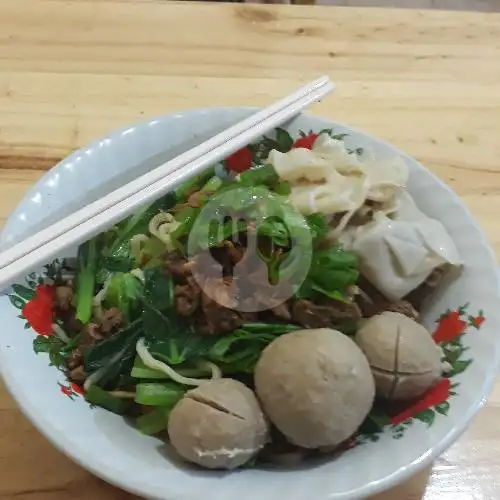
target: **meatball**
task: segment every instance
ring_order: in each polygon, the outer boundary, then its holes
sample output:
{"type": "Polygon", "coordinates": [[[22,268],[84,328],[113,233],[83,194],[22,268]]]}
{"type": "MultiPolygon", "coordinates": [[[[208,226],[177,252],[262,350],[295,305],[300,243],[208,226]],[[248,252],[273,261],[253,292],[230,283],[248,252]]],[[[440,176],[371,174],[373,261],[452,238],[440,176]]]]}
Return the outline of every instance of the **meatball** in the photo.
{"type": "Polygon", "coordinates": [[[372,406],[375,393],[375,385],[368,361],[356,344],[348,337],[337,330],[323,328],[310,330],[301,330],[281,336],[275,340],[264,349],[255,369],[255,382],[256,392],[266,414],[272,422],[291,443],[310,449],[337,446],[355,433],[366,417],[372,406]]]}
{"type": "Polygon", "coordinates": [[[171,443],[181,457],[188,461],[210,469],[234,469],[244,464],[263,448],[268,440],[268,425],[253,391],[240,382],[229,378],[208,381],[197,388],[187,392],[184,398],[175,406],[170,415],[168,425],[168,431],[171,443]]]}
{"type": "Polygon", "coordinates": [[[368,359],[375,379],[377,394],[381,397],[391,400],[404,400],[418,397],[431,387],[441,378],[441,352],[434,342],[430,333],[420,324],[400,313],[386,311],[381,314],[374,316],[366,321],[356,335],[355,340],[368,359]]]}

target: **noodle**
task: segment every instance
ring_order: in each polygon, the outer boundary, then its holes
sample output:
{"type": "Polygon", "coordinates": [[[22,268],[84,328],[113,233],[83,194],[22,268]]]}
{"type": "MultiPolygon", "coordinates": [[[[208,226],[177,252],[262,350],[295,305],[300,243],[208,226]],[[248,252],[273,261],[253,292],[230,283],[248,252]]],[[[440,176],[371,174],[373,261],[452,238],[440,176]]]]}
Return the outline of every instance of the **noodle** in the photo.
{"type": "MultiPolygon", "coordinates": [[[[99,381],[104,375],[108,367],[107,365],[102,367],[90,375],[85,381],[83,387],[84,391],[87,392],[90,388],[93,385],[99,381]]],[[[120,355],[121,353],[122,352],[118,353],[120,355]]]]}
{"type": "Polygon", "coordinates": [[[57,337],[65,343],[68,344],[71,340],[67,335],[65,331],[63,330],[59,324],[53,322],[52,326],[53,330],[57,337]]]}
{"type": "MultiPolygon", "coordinates": [[[[149,368],[163,372],[176,382],[180,384],[194,386],[198,386],[208,381],[206,379],[202,379],[185,377],[181,375],[168,365],[167,364],[156,359],[150,354],[145,344],[144,339],[139,339],[136,345],[136,351],[142,362],[149,368]]],[[[212,373],[212,380],[215,379],[221,378],[222,375],[220,370],[215,364],[208,361],[204,361],[199,364],[211,369],[212,373]]]]}
{"type": "Polygon", "coordinates": [[[108,278],[104,284],[101,290],[94,296],[93,301],[93,313],[95,317],[98,321],[102,320],[104,312],[103,313],[102,302],[104,301],[111,278],[108,278]]]}
{"type": "Polygon", "coordinates": [[[133,236],[130,240],[130,249],[133,256],[137,263],[141,261],[141,252],[144,245],[148,243],[149,239],[148,235],[142,234],[138,234],[133,236]]]}

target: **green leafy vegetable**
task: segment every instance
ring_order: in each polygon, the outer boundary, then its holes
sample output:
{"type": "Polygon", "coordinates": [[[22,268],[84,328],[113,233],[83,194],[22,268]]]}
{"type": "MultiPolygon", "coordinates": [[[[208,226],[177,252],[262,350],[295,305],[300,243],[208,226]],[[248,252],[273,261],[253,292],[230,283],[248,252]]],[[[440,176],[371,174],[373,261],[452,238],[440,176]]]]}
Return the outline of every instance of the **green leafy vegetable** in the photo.
{"type": "Polygon", "coordinates": [[[85,372],[90,373],[107,365],[111,358],[112,358],[132,344],[135,350],[135,344],[139,336],[142,332],[142,320],[139,319],[97,344],[87,351],[84,358],[85,372]]]}
{"type": "Polygon", "coordinates": [[[228,335],[221,337],[214,341],[207,353],[207,357],[214,362],[222,366],[224,372],[240,371],[243,372],[252,372],[256,363],[258,360],[263,349],[267,345],[280,335],[300,329],[297,325],[253,323],[248,323],[228,335]]]}
{"type": "Polygon", "coordinates": [[[179,365],[191,360],[204,357],[209,348],[212,341],[207,337],[195,333],[191,330],[182,331],[173,328],[169,330],[164,329],[164,338],[160,340],[151,340],[148,344],[148,348],[150,352],[154,357],[163,361],[171,365],[179,365]]]}
{"type": "MultiPolygon", "coordinates": [[[[156,358],[170,365],[178,366],[194,360],[208,358],[224,364],[232,364],[245,358],[244,371],[253,366],[265,345],[278,335],[299,328],[292,325],[279,325],[249,324],[247,331],[245,325],[232,334],[221,337],[204,336],[197,334],[192,323],[186,318],[177,316],[173,307],[173,291],[171,278],[167,276],[162,270],[152,270],[146,274],[145,289],[145,297],[143,317],[144,332],[149,352],[156,358]],[[250,349],[242,354],[242,358],[235,357],[232,348],[237,345],[250,349]]],[[[228,366],[227,370],[233,370],[235,366],[228,366]]]]}
{"type": "MultiPolygon", "coordinates": [[[[145,293],[146,300],[143,316],[144,331],[149,351],[155,358],[177,367],[189,361],[207,358],[226,365],[231,365],[237,362],[244,365],[244,372],[253,367],[263,348],[277,336],[299,328],[294,325],[253,324],[245,325],[231,334],[221,337],[203,336],[196,333],[191,322],[187,319],[175,315],[171,304],[167,298],[169,294],[169,278],[162,273],[146,276],[145,293]],[[236,346],[245,348],[240,352],[233,351],[236,346]],[[150,290],[149,280],[154,288],[150,290]]],[[[234,370],[235,366],[225,366],[229,370],[234,370]]]]}
{"type": "Polygon", "coordinates": [[[109,282],[106,293],[106,304],[111,307],[115,306],[121,311],[124,317],[125,323],[129,323],[132,319],[137,319],[141,312],[141,299],[143,295],[143,286],[140,280],[132,274],[119,272],[113,275],[109,282]]]}
{"type": "Polygon", "coordinates": [[[180,324],[176,320],[176,315],[174,309],[174,286],[172,278],[166,274],[163,268],[154,268],[146,271],[145,274],[143,312],[142,316],[145,336],[149,341],[165,340],[171,332],[175,332],[180,328],[180,324]]]}
{"type": "Polygon", "coordinates": [[[317,242],[326,236],[329,230],[328,223],[324,214],[318,213],[314,213],[306,216],[305,215],[305,219],[310,231],[313,242],[317,242]]]}
{"type": "Polygon", "coordinates": [[[266,164],[262,165],[259,165],[240,174],[238,185],[241,186],[265,186],[272,189],[281,182],[280,178],[272,164],[266,164]]]}
{"type": "Polygon", "coordinates": [[[143,333],[142,317],[121,330],[112,335],[87,351],[84,357],[84,364],[85,372],[90,374],[100,369],[104,370],[102,376],[97,383],[101,388],[110,389],[115,389],[121,386],[130,374],[133,364],[136,352],[136,345],[137,341],[143,333]]]}
{"type": "Polygon", "coordinates": [[[104,283],[109,276],[110,271],[105,267],[104,263],[110,263],[112,259],[133,259],[130,247],[130,241],[133,236],[140,234],[148,234],[148,227],[151,219],[162,210],[166,210],[172,207],[176,202],[176,197],[174,193],[170,193],[149,205],[144,206],[124,221],[118,225],[115,236],[112,242],[103,254],[101,261],[103,264],[97,273],[97,282],[104,283]]]}
{"type": "Polygon", "coordinates": [[[271,239],[275,245],[285,247],[289,246],[290,242],[290,234],[288,230],[287,226],[283,220],[279,217],[274,216],[266,218],[264,222],[258,226],[258,236],[265,236],[271,239]]]}
{"type": "Polygon", "coordinates": [[[307,277],[297,294],[299,298],[311,298],[317,293],[339,300],[345,300],[345,288],[355,284],[359,275],[356,256],[353,253],[345,251],[340,247],[333,247],[323,250],[318,250],[313,253],[310,269],[307,277]]]}
{"type": "Polygon", "coordinates": [[[144,334],[148,344],[148,348],[152,355],[168,364],[177,365],[195,357],[203,351],[203,344],[207,341],[204,337],[195,333],[193,326],[189,319],[177,315],[174,309],[174,293],[172,277],[166,275],[162,268],[148,270],[145,274],[143,323],[144,334]]]}
{"type": "Polygon", "coordinates": [[[106,391],[94,385],[92,385],[85,394],[85,398],[89,403],[103,408],[116,414],[121,415],[125,414],[127,410],[130,406],[130,403],[114,396],[113,396],[106,391]]]}
{"type": "Polygon", "coordinates": [[[140,404],[148,406],[152,406],[173,407],[183,396],[186,390],[183,386],[173,382],[165,382],[157,383],[141,383],[137,384],[135,401],[140,404]]]}
{"type": "Polygon", "coordinates": [[[136,265],[134,260],[132,257],[124,256],[102,256],[99,261],[99,265],[100,269],[105,270],[111,272],[121,272],[125,273],[131,271],[136,265]]]}
{"type": "Polygon", "coordinates": [[[166,274],[165,270],[161,267],[149,269],[144,272],[144,298],[150,305],[160,310],[173,309],[174,305],[174,291],[172,278],[166,274]]]}

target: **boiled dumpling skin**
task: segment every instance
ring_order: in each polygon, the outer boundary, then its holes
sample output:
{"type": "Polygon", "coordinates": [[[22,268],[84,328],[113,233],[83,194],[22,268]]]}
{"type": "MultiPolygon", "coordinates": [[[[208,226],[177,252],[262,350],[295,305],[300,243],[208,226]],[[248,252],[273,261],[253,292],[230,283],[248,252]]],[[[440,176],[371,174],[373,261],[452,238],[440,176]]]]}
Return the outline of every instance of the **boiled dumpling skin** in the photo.
{"type": "Polygon", "coordinates": [[[397,157],[383,160],[363,159],[348,151],[343,141],[335,140],[325,133],[319,135],[311,150],[303,148],[296,148],[284,153],[274,150],[269,153],[268,162],[272,164],[281,178],[291,184],[290,202],[304,214],[318,212],[329,215],[345,212],[353,212],[361,207],[368,199],[387,206],[392,206],[397,192],[406,186],[408,178],[408,167],[402,159],[397,157]]]}
{"type": "Polygon", "coordinates": [[[461,263],[458,251],[451,237],[440,222],[425,215],[416,206],[408,193],[403,192],[398,200],[398,208],[391,218],[380,212],[376,214],[373,222],[357,228],[351,228],[341,236],[340,240],[345,248],[356,253],[360,261],[361,273],[389,299],[398,300],[405,296],[424,282],[434,268],[447,264],[458,267],[461,263]]]}

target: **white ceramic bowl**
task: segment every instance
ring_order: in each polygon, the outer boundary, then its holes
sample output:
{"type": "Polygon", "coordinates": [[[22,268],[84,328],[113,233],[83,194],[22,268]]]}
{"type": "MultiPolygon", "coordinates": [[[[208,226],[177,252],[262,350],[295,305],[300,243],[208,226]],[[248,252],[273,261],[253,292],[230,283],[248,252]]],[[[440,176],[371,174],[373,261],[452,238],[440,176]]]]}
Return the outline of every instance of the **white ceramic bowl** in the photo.
{"type": "MultiPolygon", "coordinates": [[[[328,460],[287,471],[277,471],[252,469],[229,473],[194,470],[168,458],[163,444],[158,439],[145,437],[119,417],[100,409],[90,409],[82,397],[66,397],[58,383],[66,385],[63,375],[48,363],[47,355],[35,355],[31,346],[35,332],[24,328],[25,323],[7,295],[0,299],[0,311],[3,326],[0,338],[0,365],[5,382],[23,411],[33,423],[54,445],[91,472],[120,487],[147,498],[175,500],[273,500],[283,496],[290,500],[363,498],[401,482],[429,463],[454,442],[469,424],[488,394],[497,369],[499,357],[500,306],[499,287],[494,256],[482,232],[458,197],[432,174],[412,159],[390,146],[363,133],[338,124],[308,116],[300,116],[286,126],[294,136],[300,130],[317,130],[333,126],[336,130],[350,134],[345,141],[353,147],[371,147],[377,156],[401,154],[411,168],[410,190],[422,210],[441,221],[451,234],[465,262],[465,269],[459,280],[442,287],[427,306],[424,316],[427,327],[434,328],[437,319],[448,309],[453,310],[468,303],[461,316],[452,312],[441,329],[463,328],[470,324],[460,342],[468,348],[461,359],[473,359],[469,367],[464,361],[457,367],[463,372],[453,377],[455,395],[428,402],[429,408],[422,410],[413,421],[388,427],[376,442],[367,441],[333,460],[328,460]],[[480,310],[486,319],[480,327],[478,317],[480,310]]],[[[121,129],[72,154],[44,176],[29,192],[8,221],[2,236],[3,243],[15,240],[32,231],[44,220],[59,216],[98,197],[103,191],[138,175],[176,151],[215,129],[219,130],[251,113],[251,109],[229,108],[196,110],[160,118],[121,129]]]]}

